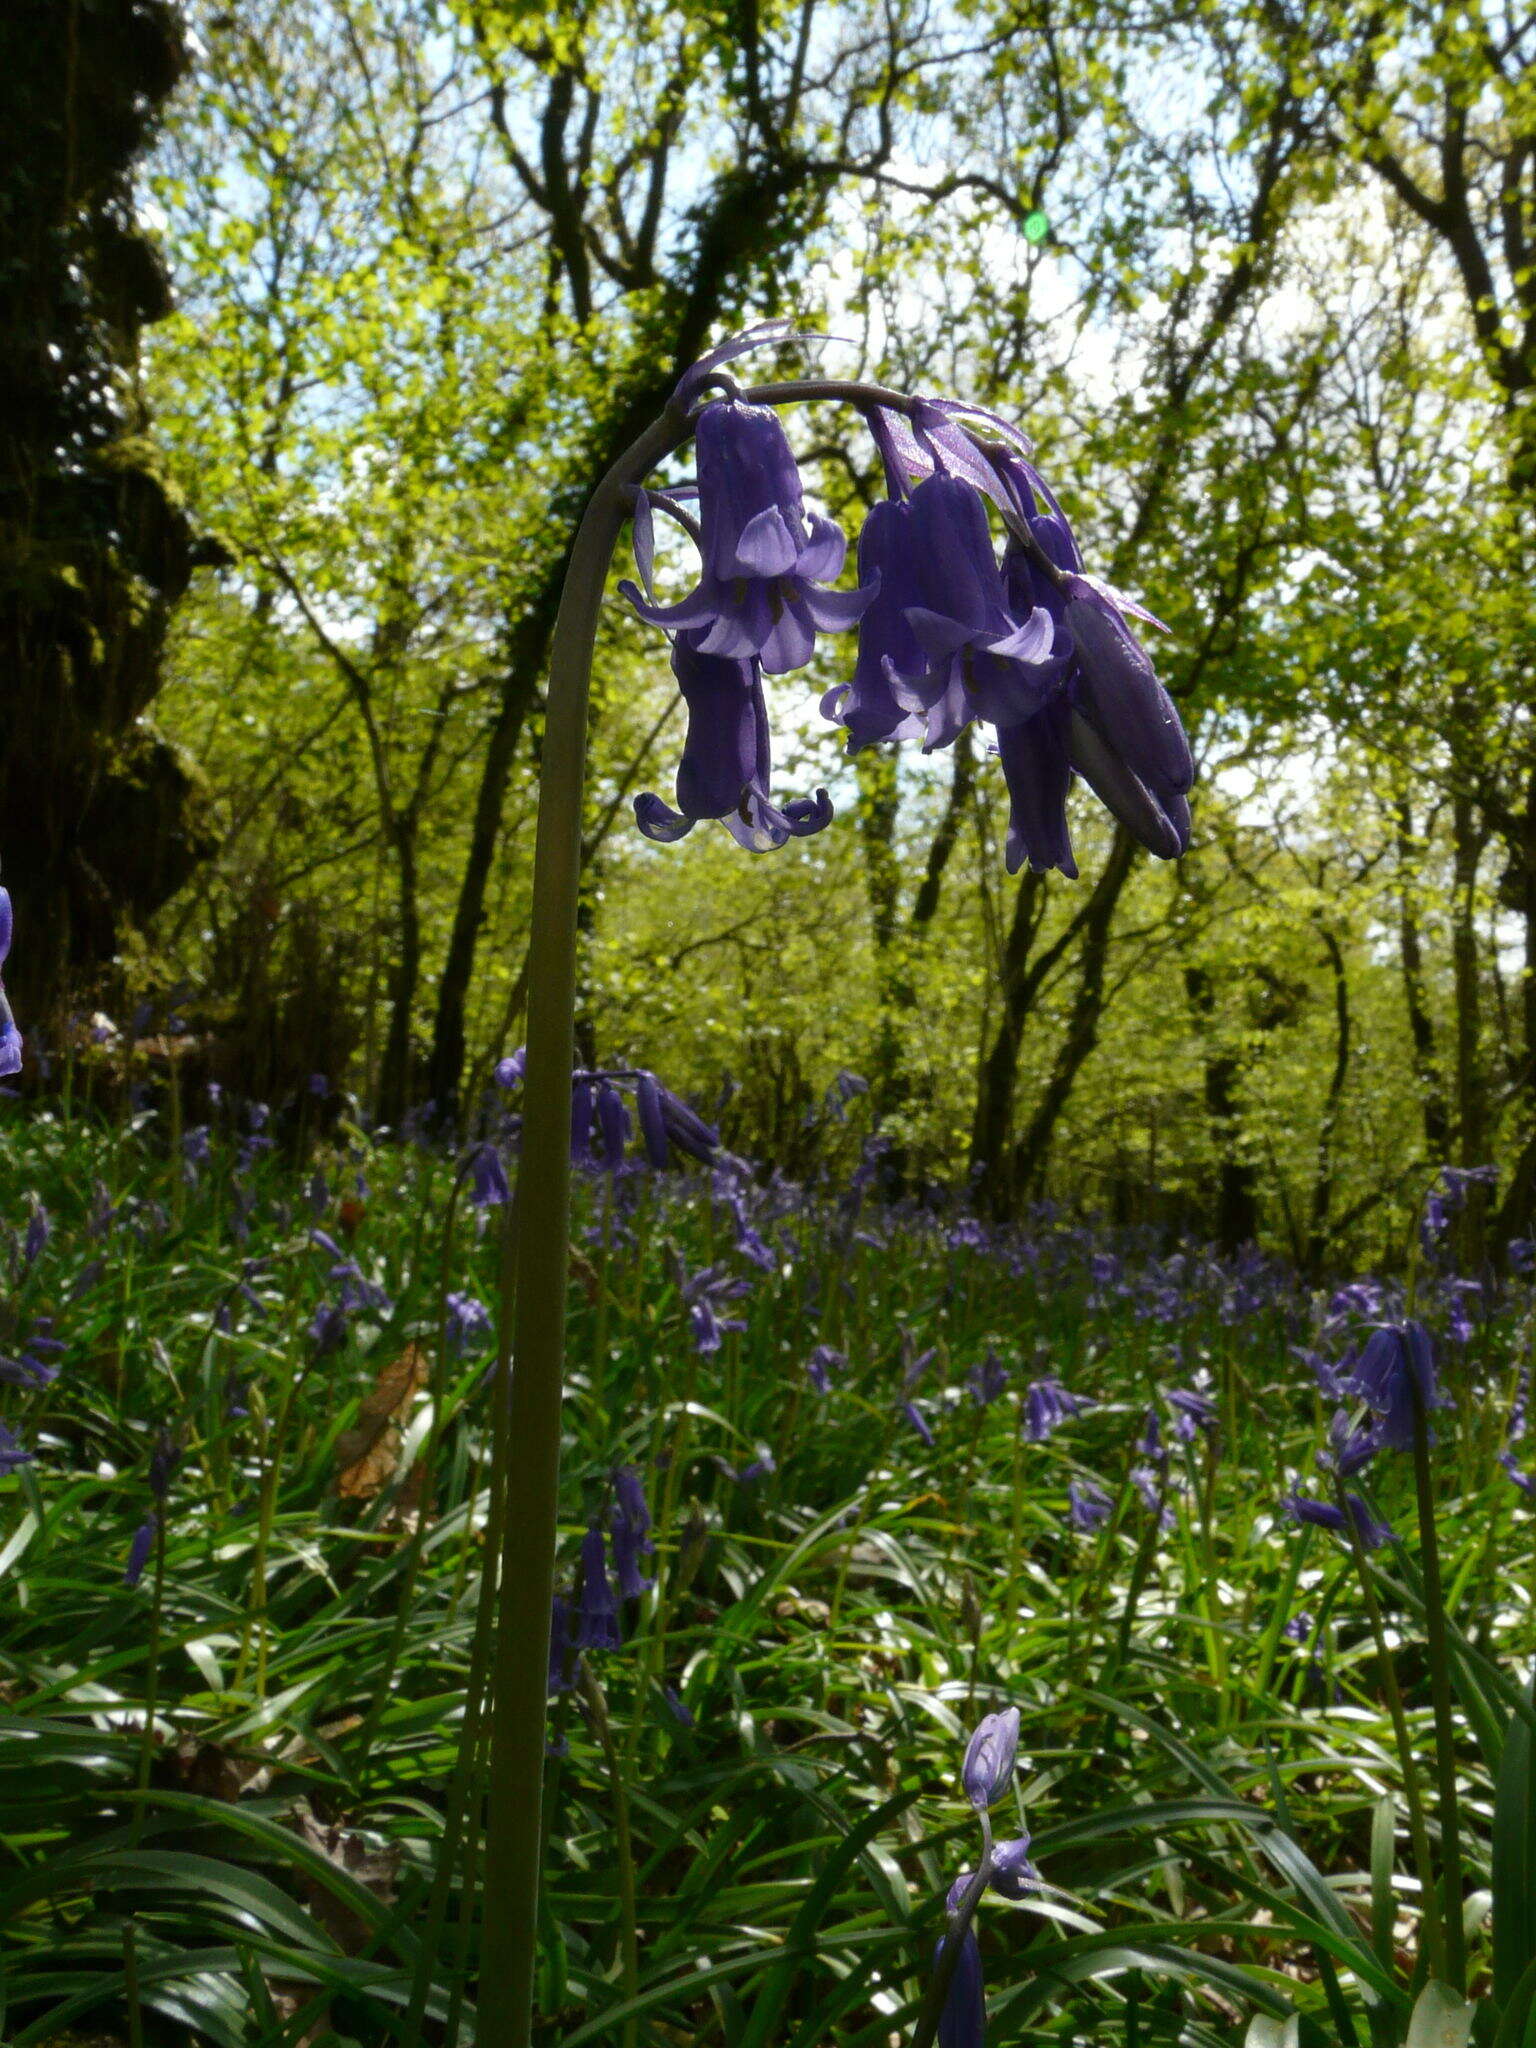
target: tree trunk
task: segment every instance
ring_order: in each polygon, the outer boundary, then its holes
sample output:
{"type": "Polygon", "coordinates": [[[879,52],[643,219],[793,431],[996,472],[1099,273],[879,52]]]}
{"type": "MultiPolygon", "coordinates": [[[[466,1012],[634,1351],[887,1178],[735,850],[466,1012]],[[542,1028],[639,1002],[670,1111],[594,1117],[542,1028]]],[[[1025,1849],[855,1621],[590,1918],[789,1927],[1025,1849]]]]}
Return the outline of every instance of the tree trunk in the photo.
{"type": "Polygon", "coordinates": [[[1014,1203],[1041,1180],[1052,1144],[1055,1130],[1080,1070],[1095,1048],[1104,1004],[1104,977],[1115,910],[1134,864],[1135,844],[1123,827],[1117,826],[1108,858],[1094,886],[1083,918],[1080,977],[1071,1016],[1042,1097],[1010,1160],[1010,1193],[1014,1203]]]}
{"type": "Polygon", "coordinates": [[[1425,996],[1422,941],[1411,874],[1414,852],[1413,820],[1408,798],[1401,795],[1394,805],[1400,881],[1400,956],[1407,1013],[1414,1051],[1415,1071],[1419,1087],[1427,1159],[1437,1164],[1449,1159],[1450,1121],[1437,1052],[1435,1029],[1425,996]]]}
{"type": "Polygon", "coordinates": [[[378,1112],[382,1122],[395,1126],[413,1104],[412,1033],[421,968],[421,929],[418,894],[417,817],[407,814],[393,819],[389,837],[396,864],[398,917],[393,958],[389,975],[389,1018],[379,1086],[378,1112]]]}
{"type": "Polygon", "coordinates": [[[1348,1074],[1351,1045],[1351,1012],[1346,966],[1339,940],[1325,925],[1319,924],[1319,934],[1326,952],[1333,981],[1335,1018],[1335,1055],[1318,1136],[1315,1171],[1309,1211],[1306,1264],[1311,1275],[1321,1274],[1327,1253],[1330,1220],[1336,1184],[1336,1140],[1338,1119],[1348,1074]]]}
{"type": "Polygon", "coordinates": [[[1196,964],[1185,969],[1185,988],[1198,1032],[1207,1040],[1204,1062],[1204,1100],[1218,1159],[1216,1202],[1213,1221],[1215,1242],[1230,1254],[1257,1239],[1259,1222],[1256,1167],[1239,1152],[1240,1111],[1237,1096],[1239,1062],[1230,1051],[1213,1050],[1209,1043],[1215,1012],[1215,989],[1209,969],[1196,964]]]}

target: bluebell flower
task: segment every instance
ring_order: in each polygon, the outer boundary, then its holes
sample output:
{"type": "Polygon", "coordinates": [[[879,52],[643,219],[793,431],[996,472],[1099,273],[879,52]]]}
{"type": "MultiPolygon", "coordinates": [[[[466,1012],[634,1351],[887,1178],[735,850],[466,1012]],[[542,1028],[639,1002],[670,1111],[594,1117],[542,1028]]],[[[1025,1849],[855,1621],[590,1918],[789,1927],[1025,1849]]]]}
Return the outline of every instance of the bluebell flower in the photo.
{"type": "MultiPolygon", "coordinates": [[[[968,1926],[960,1942],[959,1952],[939,2022],[938,2033],[939,2048],[986,2048],[986,2013],[983,1974],[978,1940],[973,1926],[968,1926]]],[[[934,1961],[936,1970],[941,1966],[952,1936],[946,1935],[937,1943],[934,1961]]]]}
{"type": "MultiPolygon", "coordinates": [[[[19,1073],[22,1064],[23,1042],[5,994],[3,976],[0,976],[0,1079],[19,1073]]],[[[11,947],[13,932],[13,912],[9,892],[0,886],[0,969],[2,969],[11,947]]]]}
{"type": "Polygon", "coordinates": [[[823,1344],[816,1347],[805,1367],[808,1380],[816,1393],[826,1395],[830,1390],[832,1372],[844,1369],[847,1363],[845,1355],[831,1346],[823,1344]]]}
{"type": "Polygon", "coordinates": [[[1034,607],[1017,619],[1010,612],[981,497],[973,486],[959,478],[936,473],[916,488],[907,511],[914,580],[904,616],[920,651],[921,666],[902,675],[886,655],[886,672],[897,700],[924,718],[924,751],[949,745],[973,719],[980,717],[1000,729],[1023,723],[1058,695],[1070,647],[1045,608],[1034,607]]]}
{"type": "Polygon", "coordinates": [[[1522,1469],[1514,1452],[1506,1448],[1498,1454],[1498,1461],[1512,1482],[1529,1497],[1536,1495],[1536,1476],[1526,1472],[1522,1469]]]}
{"type": "Polygon", "coordinates": [[[1068,1523],[1073,1530],[1083,1533],[1095,1531],[1107,1521],[1112,1511],[1112,1503],[1108,1495],[1094,1481],[1071,1481],[1068,1490],[1068,1523]]]}
{"type": "Polygon", "coordinates": [[[893,680],[918,676],[927,666],[922,646],[907,616],[921,577],[920,546],[909,499],[896,497],[874,504],[866,517],[857,543],[860,582],[876,591],[860,622],[857,654],[851,683],[836,684],[821,697],[822,714],[846,726],[849,752],[853,754],[869,744],[917,738],[926,730],[923,713],[896,696],[893,680]]]}
{"type": "Polygon", "coordinates": [[[624,1164],[627,1143],[632,1127],[632,1119],[620,1093],[610,1080],[603,1079],[598,1082],[594,1103],[597,1131],[595,1155],[602,1169],[610,1173],[617,1173],[624,1164]]]}
{"type": "Polygon", "coordinates": [[[1000,1843],[994,1847],[989,1884],[1000,1896],[1016,1902],[1038,1887],[1041,1882],[1039,1872],[1028,1856],[1031,1836],[1027,1833],[1000,1843]]]}
{"type": "Polygon", "coordinates": [[[966,1796],[975,1809],[983,1811],[993,1805],[1007,1789],[1015,1769],[1020,1731],[1020,1716],[1017,1708],[1009,1707],[984,1717],[971,1735],[962,1767],[962,1781],[966,1796]]]}
{"type": "Polygon", "coordinates": [[[914,1402],[907,1401],[901,1404],[901,1411],[924,1445],[930,1449],[934,1448],[935,1440],[932,1430],[924,1416],[914,1402]]]}
{"type": "Polygon", "coordinates": [[[574,1635],[577,1648],[603,1650],[617,1648],[620,1642],[618,1609],[607,1573],[603,1530],[598,1522],[590,1525],[581,1547],[581,1588],[574,1635]]]}
{"type": "Polygon", "coordinates": [[[770,723],[757,661],[704,652],[696,635],[683,633],[674,642],[671,665],[690,718],[676,781],[676,812],[653,793],[643,793],[633,802],[637,824],[644,836],[667,844],[683,838],[700,819],[721,820],[746,851],[769,851],[781,847],[792,837],[810,836],[829,825],[834,814],[826,790],[776,806],[769,792],[772,769],[770,723]]]}
{"type": "Polygon", "coordinates": [[[0,1356],[0,1383],[35,1389],[47,1387],[58,1377],[59,1366],[53,1362],[65,1349],[64,1344],[52,1335],[53,1319],[44,1315],[34,1319],[30,1333],[22,1343],[19,1356],[15,1358],[0,1356]]]}
{"type": "Polygon", "coordinates": [[[1134,1447],[1140,1456],[1157,1461],[1165,1460],[1168,1454],[1163,1443],[1159,1418],[1154,1407],[1149,1406],[1145,1412],[1142,1434],[1134,1447]]]}
{"type": "Polygon", "coordinates": [[[1356,1426],[1348,1409],[1335,1410],[1329,1426],[1329,1449],[1318,1456],[1319,1465],[1337,1472],[1341,1479],[1349,1479],[1366,1467],[1381,1446],[1378,1430],[1366,1425],[1356,1426]]]}
{"type": "Polygon", "coordinates": [[[32,1454],[25,1450],[14,1434],[4,1423],[0,1423],[0,1476],[8,1476],[22,1465],[32,1461],[32,1454]]]}
{"type": "Polygon", "coordinates": [[[638,1562],[642,1556],[654,1554],[654,1544],[650,1537],[651,1517],[639,1472],[632,1466],[620,1465],[611,1473],[615,1498],[612,1514],[612,1544],[620,1595],[627,1599],[640,1597],[654,1583],[643,1576],[638,1562]]]}
{"type": "Polygon", "coordinates": [[[874,595],[873,587],[843,593],[818,587],[836,579],[843,566],[847,543],[833,522],[805,511],[800,474],[782,424],[774,409],[728,399],[708,403],[697,416],[695,431],[699,498],[701,575],[697,588],[679,604],[667,608],[649,602],[631,582],[619,587],[641,618],[670,632],[698,633],[701,654],[758,660],[770,675],[801,668],[811,659],[817,632],[844,631],[856,624],[874,595]]]}
{"type": "Polygon", "coordinates": [[[621,1507],[616,1504],[611,1512],[611,1539],[619,1596],[623,1599],[638,1599],[655,1583],[644,1576],[640,1568],[641,1540],[633,1525],[626,1517],[621,1507]]]}
{"type": "MultiPolygon", "coordinates": [[[[1334,1503],[1314,1500],[1301,1496],[1293,1489],[1280,1503],[1299,1523],[1324,1528],[1337,1534],[1347,1534],[1350,1525],[1343,1510],[1334,1503]]],[[[1389,1525],[1376,1519],[1360,1496],[1352,1491],[1346,1497],[1349,1514],[1365,1550],[1373,1550],[1391,1539],[1392,1533],[1389,1525]]]]}
{"type": "Polygon", "coordinates": [[[719,1307],[725,1302],[738,1298],[748,1291],[748,1282],[730,1276],[722,1266],[712,1265],[689,1277],[679,1261],[679,1288],[689,1313],[695,1347],[700,1356],[712,1356],[720,1351],[726,1331],[746,1329],[744,1320],[719,1315],[719,1307]]]}
{"type": "Polygon", "coordinates": [[[694,1715],[675,1687],[666,1683],[662,1688],[662,1697],[669,1711],[680,1726],[690,1730],[696,1726],[694,1715]]]}
{"type": "Polygon", "coordinates": [[[1283,1639],[1298,1646],[1306,1644],[1310,1639],[1315,1626],[1314,1618],[1309,1612],[1301,1611],[1286,1621],[1281,1632],[1283,1639]]]}
{"type": "Polygon", "coordinates": [[[1068,1392],[1058,1377],[1053,1375],[1031,1384],[1026,1391],[1024,1407],[1024,1433],[1029,1442],[1045,1442],[1062,1423],[1083,1412],[1092,1402],[1068,1392]]]}
{"type": "Polygon", "coordinates": [[[977,1407],[988,1407],[1001,1396],[1007,1387],[1010,1376],[1008,1368],[994,1352],[989,1350],[983,1360],[972,1367],[967,1377],[967,1384],[973,1401],[977,1407]]]}
{"type": "Polygon", "coordinates": [[[1173,1411],[1173,1427],[1175,1436],[1182,1442],[1192,1442],[1199,1432],[1213,1430],[1217,1420],[1217,1410],[1213,1401],[1204,1393],[1196,1389],[1175,1388],[1168,1391],[1166,1397],[1169,1406],[1173,1411]]]}
{"type": "Polygon", "coordinates": [[[930,1347],[918,1353],[909,1331],[902,1330],[900,1344],[903,1363],[903,1392],[909,1394],[917,1387],[938,1355],[937,1347],[930,1347]]]}
{"type": "Polygon", "coordinates": [[[473,1207],[485,1207],[503,1204],[510,1200],[511,1191],[506,1172],[497,1147],[490,1143],[481,1143],[470,1157],[469,1166],[472,1184],[468,1199],[473,1207]]]}
{"type": "Polygon", "coordinates": [[[473,1346],[477,1346],[491,1334],[492,1321],[488,1307],[477,1298],[464,1292],[450,1292],[446,1295],[444,1324],[448,1349],[453,1357],[460,1358],[473,1346]]]}
{"type": "Polygon", "coordinates": [[[499,1060],[492,1071],[495,1084],[504,1090],[510,1090],[522,1081],[526,1067],[526,1048],[520,1047],[512,1054],[499,1060]]]}
{"type": "Polygon", "coordinates": [[[1415,1406],[1427,1417],[1431,1410],[1454,1405],[1438,1386],[1430,1337],[1422,1323],[1413,1320],[1378,1327],[1365,1344],[1353,1376],[1353,1390],[1380,1417],[1375,1438],[1382,1449],[1411,1449],[1415,1440],[1415,1406]]]}
{"type": "Polygon", "coordinates": [[[23,1265],[28,1268],[33,1265],[42,1252],[50,1238],[52,1228],[49,1213],[39,1197],[34,1194],[31,1198],[31,1209],[22,1249],[23,1265]]]}
{"type": "Polygon", "coordinates": [[[152,1512],[136,1530],[132,1538],[123,1576],[123,1584],[128,1587],[136,1586],[141,1578],[153,1550],[158,1528],[158,1517],[152,1512]]]}

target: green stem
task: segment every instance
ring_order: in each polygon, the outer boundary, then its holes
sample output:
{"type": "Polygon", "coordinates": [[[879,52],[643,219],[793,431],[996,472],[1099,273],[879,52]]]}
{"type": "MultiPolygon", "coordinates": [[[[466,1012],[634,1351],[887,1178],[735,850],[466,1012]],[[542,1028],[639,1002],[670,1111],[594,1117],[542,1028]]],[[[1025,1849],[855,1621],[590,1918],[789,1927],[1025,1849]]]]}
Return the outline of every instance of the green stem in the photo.
{"type": "Polygon", "coordinates": [[[610,560],[627,512],[627,492],[686,437],[686,423],[670,411],[626,452],[597,487],[576,533],[552,643],[532,894],[525,1116],[519,1184],[534,1196],[521,1205],[508,1443],[516,1446],[516,1484],[507,1486],[496,1631],[482,1953],[497,1963],[482,1973],[477,2037],[481,2048],[530,2048],[535,1978],[548,1651],[554,1579],[568,1254],[570,1093],[573,1067],[577,908],[591,659],[610,560]]]}
{"type": "MultiPolygon", "coordinates": [[[[165,1537],[163,1504],[157,1503],[155,1514],[155,1539],[154,1580],[148,1644],[143,1728],[138,1759],[136,1782],[138,1793],[146,1794],[154,1751],[154,1726],[157,1704],[165,1577],[165,1537]]],[[[136,1803],[131,1832],[131,1844],[136,1847],[141,1837],[147,1802],[142,1796],[136,1803]]]]}
{"type": "Polygon", "coordinates": [[[1462,1876],[1454,1728],[1450,1683],[1450,1661],[1426,1417],[1418,1384],[1411,1382],[1414,1411],[1414,1464],[1419,1523],[1427,1643],[1436,1734],[1435,1751],[1442,1852],[1442,1876],[1447,1980],[1455,1991],[1465,1996],[1466,1966],[1462,1876]]]}
{"type": "MultiPolygon", "coordinates": [[[[578,1665],[584,1700],[601,1747],[609,1777],[614,1813],[616,1874],[620,1917],[621,1983],[626,2004],[638,1998],[639,1980],[635,1874],[626,1779],[619,1760],[603,1690],[585,1657],[578,1665]]],[[[622,2048],[636,2048],[639,2014],[631,2013],[623,2023],[622,2048]]]]}
{"type": "Polygon", "coordinates": [[[1402,1768],[1410,1838],[1421,1891],[1424,1945],[1429,1957],[1430,1975],[1445,1982],[1447,1965],[1444,1926],[1433,1880],[1433,1865],[1414,1752],[1392,1655],[1387,1642],[1372,1571],[1342,1483],[1335,1480],[1336,1499],[1345,1516],[1346,1529],[1382,1673],[1382,1681],[1402,1768]]]}
{"type": "MultiPolygon", "coordinates": [[[[536,1960],[547,1663],[555,1564],[568,1260],[570,1091],[573,1066],[578,891],[581,876],[587,717],[593,649],[610,563],[636,485],[690,436],[693,422],[671,405],[614,464],[592,495],[574,538],[551,645],[532,893],[525,1112],[520,1180],[532,1193],[520,1223],[508,1443],[516,1446],[516,1485],[509,1485],[499,1585],[482,1952],[497,1964],[482,1975],[478,2048],[530,2048],[536,1960]]],[[[807,379],[750,388],[738,394],[747,402],[768,405],[823,400],[912,411],[914,400],[881,387],[842,380],[807,379]]],[[[710,379],[735,391],[733,379],[710,379]]]]}

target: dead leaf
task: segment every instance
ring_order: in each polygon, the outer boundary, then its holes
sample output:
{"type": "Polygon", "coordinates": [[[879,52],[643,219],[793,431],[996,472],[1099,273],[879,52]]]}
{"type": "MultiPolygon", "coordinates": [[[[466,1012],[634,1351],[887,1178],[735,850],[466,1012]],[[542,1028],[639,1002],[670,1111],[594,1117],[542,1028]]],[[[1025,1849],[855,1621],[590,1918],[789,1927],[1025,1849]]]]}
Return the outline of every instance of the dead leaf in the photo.
{"type": "Polygon", "coordinates": [[[382,1367],[374,1386],[362,1401],[355,1425],[342,1432],[337,1442],[337,1489],[343,1499],[369,1500],[377,1496],[398,1469],[405,1419],[415,1395],[430,1378],[430,1359],[422,1347],[412,1342],[396,1359],[382,1367]]]}
{"type": "MultiPolygon", "coordinates": [[[[403,1855],[401,1844],[384,1843],[359,1831],[319,1822],[305,1802],[300,1802],[295,1814],[302,1837],[388,1908],[396,1902],[395,1881],[403,1855]]],[[[372,1931],[362,1918],[318,1881],[306,1876],[302,1881],[308,1903],[317,1918],[347,1955],[361,1955],[372,1938],[372,1931]]]]}

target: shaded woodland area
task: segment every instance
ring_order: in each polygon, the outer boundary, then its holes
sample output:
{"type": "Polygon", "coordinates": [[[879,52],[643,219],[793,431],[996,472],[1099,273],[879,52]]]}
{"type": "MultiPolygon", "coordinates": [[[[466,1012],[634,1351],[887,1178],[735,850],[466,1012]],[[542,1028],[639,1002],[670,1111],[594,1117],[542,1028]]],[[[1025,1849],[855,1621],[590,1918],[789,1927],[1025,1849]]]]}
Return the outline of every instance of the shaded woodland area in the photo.
{"type": "MultiPolygon", "coordinates": [[[[1465,1226],[1493,1247],[1530,1232],[1536,1199],[1536,780],[1529,603],[1536,475],[1536,34],[1518,9],[1296,1],[1206,9],[1008,5],[578,6],[550,15],[501,0],[257,0],[245,7],[28,0],[1,31],[19,146],[4,171],[6,425],[0,457],[0,605],[9,673],[0,736],[0,851],[18,922],[9,988],[34,1045],[116,1087],[135,1011],[229,1087],[282,1102],[321,1072],[381,1122],[472,1117],[494,1060],[519,1043],[543,672],[570,536],[587,490],[712,338],[764,313],[795,312],[839,372],[973,396],[1018,420],[1103,572],[1167,622],[1158,660],[1201,756],[1192,851],[1164,872],[1086,807],[1073,814],[1082,879],[1004,874],[998,765],[975,745],[929,760],[871,749],[848,761],[814,702],[839,676],[836,649],[772,705],[786,780],[831,790],[836,827],[760,860],[709,831],[662,850],[634,835],[633,794],[669,785],[681,730],[666,664],[615,603],[602,645],[587,848],[582,1035],[588,1060],[641,1062],[720,1115],[732,1148],[800,1175],[878,1133],[892,1184],[966,1183],[995,1216],[1045,1194],[1111,1215],[1269,1245],[1315,1269],[1394,1245],[1437,1166],[1499,1164],[1498,1190],[1465,1226]],[[852,1123],[825,1106],[843,1069],[871,1083],[852,1123]]],[[[874,452],[856,436],[800,450],[828,508],[851,528],[878,486],[874,452]]]]}

